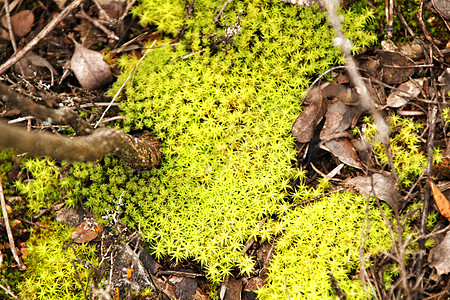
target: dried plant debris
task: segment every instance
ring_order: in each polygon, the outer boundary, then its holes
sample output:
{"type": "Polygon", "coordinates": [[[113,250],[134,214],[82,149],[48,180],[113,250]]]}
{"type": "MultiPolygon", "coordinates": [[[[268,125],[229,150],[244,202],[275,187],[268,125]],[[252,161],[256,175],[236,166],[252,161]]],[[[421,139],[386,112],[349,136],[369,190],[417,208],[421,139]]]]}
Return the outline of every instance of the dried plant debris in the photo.
{"type": "Polygon", "coordinates": [[[328,141],[324,143],[325,149],[332,153],[336,157],[343,163],[349,166],[359,169],[363,169],[363,166],[356,151],[351,142],[348,138],[339,138],[341,139],[336,139],[328,141]]]}
{"type": "Polygon", "coordinates": [[[295,121],[292,128],[292,135],[301,143],[305,143],[309,142],[312,138],[314,134],[315,129],[322,119],[326,112],[327,101],[322,96],[320,87],[316,87],[311,89],[305,97],[304,104],[308,105],[299,116],[295,121]]]}
{"type": "Polygon", "coordinates": [[[425,78],[419,79],[411,79],[399,85],[398,88],[390,93],[386,100],[386,105],[393,108],[398,108],[403,106],[409,102],[411,98],[418,97],[422,90],[424,84],[425,78]]]}
{"type": "Polygon", "coordinates": [[[428,259],[430,265],[436,269],[438,276],[450,273],[450,232],[447,232],[442,242],[437,246],[430,250],[430,253],[428,259]]]}
{"type": "MultiPolygon", "coordinates": [[[[15,37],[21,38],[27,35],[31,30],[34,24],[35,18],[33,12],[30,10],[23,10],[11,16],[11,24],[15,37]]],[[[1,21],[2,29],[0,29],[0,37],[6,40],[10,40],[10,35],[7,29],[6,17],[2,16],[1,21]]]]}
{"type": "Polygon", "coordinates": [[[377,198],[389,204],[392,208],[396,209],[400,208],[398,190],[395,178],[393,178],[392,174],[376,173],[370,176],[359,176],[345,180],[344,185],[356,190],[361,194],[365,196],[372,196],[377,198]]]}
{"type": "Polygon", "coordinates": [[[58,73],[46,59],[38,55],[32,51],[29,51],[15,66],[15,70],[21,74],[26,77],[34,77],[38,74],[43,72],[43,69],[47,69],[51,74],[52,82],[55,75],[58,75],[58,73]]]}
{"type": "Polygon", "coordinates": [[[410,59],[403,55],[397,52],[379,51],[377,56],[378,56],[380,63],[381,70],[383,82],[390,84],[399,84],[404,82],[410,78],[414,74],[415,70],[413,67],[415,63],[410,59]]]}
{"type": "Polygon", "coordinates": [[[448,20],[450,20],[450,6],[448,0],[432,0],[432,2],[434,7],[438,12],[441,16],[448,20]]]}
{"type": "Polygon", "coordinates": [[[428,178],[429,183],[431,187],[433,198],[438,209],[441,214],[441,215],[450,220],[450,202],[436,185],[431,178],[428,178]]]}
{"type": "Polygon", "coordinates": [[[87,220],[83,222],[74,229],[71,236],[72,240],[76,243],[84,243],[89,242],[93,240],[98,237],[101,227],[92,219],[87,219],[87,220]]]}
{"type": "Polygon", "coordinates": [[[113,78],[111,70],[107,63],[103,59],[103,55],[100,53],[89,49],[74,41],[75,45],[75,51],[71,60],[71,68],[83,88],[92,90],[101,88],[109,84],[113,81],[113,78]]]}

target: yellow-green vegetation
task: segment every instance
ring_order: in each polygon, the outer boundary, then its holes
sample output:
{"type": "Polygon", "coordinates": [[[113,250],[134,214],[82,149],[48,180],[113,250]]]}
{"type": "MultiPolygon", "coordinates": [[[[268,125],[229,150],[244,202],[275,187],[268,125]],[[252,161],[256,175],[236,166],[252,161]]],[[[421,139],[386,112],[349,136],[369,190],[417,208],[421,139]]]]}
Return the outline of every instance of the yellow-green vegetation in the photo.
{"type": "Polygon", "coordinates": [[[1,180],[3,185],[6,186],[8,182],[6,174],[11,170],[13,165],[11,160],[10,159],[14,156],[14,152],[10,150],[6,149],[1,149],[0,147],[0,172],[1,180]]]}
{"type": "MultiPolygon", "coordinates": [[[[27,299],[85,299],[80,284],[75,280],[77,272],[85,288],[88,275],[88,270],[82,266],[76,257],[72,248],[64,248],[70,238],[72,229],[56,222],[44,221],[44,224],[54,229],[41,228],[37,231],[32,232],[30,238],[27,242],[27,254],[24,259],[27,269],[23,275],[23,281],[17,286],[20,292],[19,297],[27,299]],[[72,261],[74,261],[76,268],[76,273],[72,261]]],[[[96,256],[94,248],[86,244],[75,244],[77,255],[80,259],[85,259],[95,264],[96,262],[96,256]]]]}
{"type": "MultiPolygon", "coordinates": [[[[427,164],[427,159],[420,147],[420,140],[418,134],[419,130],[423,128],[423,124],[406,117],[401,117],[395,114],[391,114],[388,120],[391,130],[391,149],[394,156],[394,166],[399,177],[399,183],[407,187],[410,186],[413,180],[422,173],[427,164]]],[[[367,125],[363,133],[370,139],[374,146],[374,150],[381,164],[388,165],[388,160],[383,144],[376,139],[377,131],[371,117],[367,117],[363,120],[367,125]]],[[[441,160],[440,151],[437,147],[434,151],[434,162],[438,162],[441,160]]]]}
{"type": "MultiPolygon", "coordinates": [[[[285,230],[283,235],[275,242],[275,255],[269,267],[268,283],[259,293],[260,299],[287,299],[286,289],[292,299],[336,299],[336,295],[331,288],[329,273],[332,273],[349,299],[367,299],[360,281],[349,279],[349,274],[360,268],[360,246],[366,198],[352,193],[334,193],[328,197],[318,200],[314,205],[298,208],[286,214],[283,226],[285,230]]],[[[388,233],[386,226],[382,223],[379,209],[371,206],[369,212],[370,229],[366,246],[364,250],[364,259],[366,260],[372,255],[376,254],[382,249],[389,249],[392,244],[387,237],[388,233]]]]}
{"type": "Polygon", "coordinates": [[[60,170],[53,160],[46,158],[42,159],[36,158],[25,158],[21,163],[21,170],[27,173],[29,178],[23,181],[21,180],[15,182],[14,185],[20,193],[26,195],[28,202],[28,207],[32,213],[37,213],[40,209],[47,208],[56,201],[61,198],[60,188],[65,188],[69,190],[76,188],[77,182],[69,179],[71,178],[61,179],[60,176],[60,170]],[[72,183],[75,186],[71,186],[72,183]]]}
{"type": "MultiPolygon", "coordinates": [[[[292,298],[335,298],[326,273],[332,272],[345,292],[353,297],[365,296],[360,282],[351,280],[350,275],[358,269],[359,244],[366,199],[349,193],[335,194],[309,206],[292,209],[285,199],[300,201],[325,192],[326,182],[315,189],[307,189],[305,173],[292,168],[295,152],[290,131],[293,122],[300,112],[300,101],[313,76],[344,60],[332,44],[333,34],[327,24],[325,14],[316,9],[289,5],[277,1],[261,0],[233,1],[225,11],[225,17],[229,26],[241,15],[240,31],[232,45],[217,45],[213,51],[209,46],[226,33],[224,26],[215,26],[213,19],[219,8],[213,1],[199,0],[195,2],[195,13],[186,21],[185,44],[152,50],[137,69],[132,81],[126,85],[120,106],[126,119],[119,126],[127,131],[145,129],[153,130],[163,142],[163,161],[160,168],[142,171],[138,177],[120,160],[107,156],[98,164],[73,164],[69,178],[62,184],[51,171],[49,181],[55,190],[63,186],[67,191],[67,200],[72,205],[80,199],[100,216],[106,209],[113,209],[123,191],[124,213],[123,222],[136,229],[140,225],[143,239],[157,258],[170,257],[178,261],[189,259],[199,262],[205,269],[210,282],[217,285],[229,274],[251,275],[256,261],[241,252],[245,241],[252,237],[273,242],[278,237],[275,256],[269,272],[269,283],[260,293],[260,299],[286,299],[285,279],[292,298]],[[288,188],[288,184],[297,176],[302,180],[296,192],[288,188]],[[264,217],[268,219],[261,227],[257,226],[264,217]],[[220,51],[222,46],[230,51],[220,51]]],[[[183,1],[164,2],[160,10],[147,10],[163,1],[145,0],[134,10],[142,22],[156,24],[161,31],[174,34],[174,27],[184,23],[183,1]],[[157,23],[163,14],[171,17],[172,24],[157,23]]],[[[375,35],[364,29],[373,14],[366,10],[345,12],[345,30],[357,51],[375,41],[375,35]]],[[[389,238],[378,211],[371,204],[369,220],[372,226],[364,252],[369,256],[389,247],[389,238]]],[[[110,93],[115,93],[137,62],[138,57],[125,57],[119,60],[125,72],[110,93]]],[[[22,186],[21,190],[32,200],[38,196],[22,186]]],[[[49,173],[47,160],[41,170],[49,173]]],[[[164,39],[159,46],[170,42],[164,39]]]]}
{"type": "MultiPolygon", "coordinates": [[[[288,5],[272,1],[232,1],[225,14],[228,25],[234,23],[241,9],[241,28],[230,51],[211,52],[209,34],[225,35],[225,29],[214,26],[216,4],[210,1],[195,1],[196,12],[188,21],[185,36],[190,41],[181,45],[153,50],[138,67],[132,83],[127,84],[121,106],[126,119],[123,124],[124,130],[151,129],[163,142],[164,161],[159,169],[141,172],[141,177],[132,176],[122,162],[109,158],[92,168],[79,164],[70,171],[73,177],[88,181],[89,185],[79,191],[79,196],[100,214],[105,207],[111,209],[122,192],[125,205],[124,217],[127,224],[136,228],[140,224],[144,238],[157,258],[169,256],[177,260],[192,259],[204,265],[209,280],[217,285],[236,268],[242,274],[252,274],[254,261],[242,253],[243,245],[248,238],[271,239],[285,229],[274,219],[290,217],[284,200],[288,194],[287,184],[297,175],[290,165],[295,157],[290,129],[300,110],[300,100],[312,76],[342,61],[340,54],[332,45],[332,33],[327,24],[325,14],[314,9],[288,5]],[[257,225],[265,217],[269,218],[265,226],[258,230],[257,225]],[[189,53],[203,51],[186,59],[175,61],[189,53]]],[[[375,40],[374,34],[364,31],[364,26],[371,16],[369,10],[357,13],[349,12],[345,14],[345,27],[357,50],[375,40]]],[[[117,90],[138,58],[121,59],[125,72],[116,85],[117,90]]],[[[183,1],[174,1],[172,5],[184,5],[183,1]]],[[[318,220],[317,227],[327,226],[318,220]]],[[[359,241],[359,234],[353,237],[359,241]]],[[[299,272],[305,271],[300,265],[299,272]]],[[[327,290],[328,286],[318,287],[327,290]]]]}

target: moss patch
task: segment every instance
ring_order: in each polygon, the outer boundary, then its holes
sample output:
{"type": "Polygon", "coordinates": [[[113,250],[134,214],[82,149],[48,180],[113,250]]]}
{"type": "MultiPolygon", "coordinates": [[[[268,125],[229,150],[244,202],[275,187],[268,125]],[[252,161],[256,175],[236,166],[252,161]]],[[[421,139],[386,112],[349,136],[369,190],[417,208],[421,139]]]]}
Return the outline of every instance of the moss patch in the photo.
{"type": "MultiPolygon", "coordinates": [[[[209,35],[215,33],[219,36],[224,34],[224,28],[215,26],[213,22],[215,4],[208,1],[195,1],[196,12],[188,22],[185,38],[193,38],[189,42],[174,48],[162,48],[152,50],[136,71],[133,83],[127,84],[121,106],[126,119],[123,125],[126,130],[151,129],[163,140],[164,161],[159,169],[142,172],[140,178],[130,175],[125,166],[115,159],[106,158],[104,164],[89,168],[79,164],[72,170],[72,177],[90,181],[89,186],[79,191],[79,195],[100,214],[105,207],[112,208],[113,202],[124,190],[125,216],[127,224],[136,227],[140,224],[144,239],[151,247],[156,257],[170,256],[177,260],[192,259],[203,265],[211,282],[218,284],[236,268],[245,275],[252,272],[254,260],[242,254],[243,243],[251,237],[267,240],[282,232],[285,227],[277,219],[295,220],[298,216],[287,215],[288,205],[283,201],[289,192],[286,187],[295,176],[304,176],[292,169],[291,163],[295,156],[290,129],[300,110],[299,102],[312,76],[342,61],[340,54],[332,45],[332,33],[327,24],[325,15],[317,10],[269,1],[248,1],[232,2],[225,14],[229,25],[235,21],[241,9],[241,32],[234,38],[236,42],[228,52],[211,53],[209,35]],[[259,230],[256,226],[263,217],[269,217],[268,223],[259,230]],[[196,51],[203,51],[187,59],[174,61],[196,51]]],[[[366,11],[358,14],[346,12],[346,29],[357,50],[374,41],[375,37],[362,29],[372,14],[366,11]]],[[[137,59],[121,59],[126,70],[130,70],[137,59]]],[[[116,85],[117,89],[127,76],[126,71],[116,85]]],[[[148,5],[156,2],[144,1],[142,5],[148,5]]]]}
{"type": "MultiPolygon", "coordinates": [[[[28,268],[24,275],[24,280],[19,284],[20,296],[29,299],[84,299],[81,287],[75,279],[76,278],[74,266],[71,261],[75,259],[75,264],[84,286],[86,286],[87,274],[87,270],[76,262],[74,251],[70,248],[64,249],[65,243],[70,239],[71,231],[67,226],[54,222],[45,222],[45,225],[52,227],[54,230],[43,228],[38,232],[33,232],[27,242],[27,254],[24,259],[24,263],[28,268]]],[[[96,256],[93,248],[85,244],[75,245],[79,257],[95,263],[96,256]]]]}

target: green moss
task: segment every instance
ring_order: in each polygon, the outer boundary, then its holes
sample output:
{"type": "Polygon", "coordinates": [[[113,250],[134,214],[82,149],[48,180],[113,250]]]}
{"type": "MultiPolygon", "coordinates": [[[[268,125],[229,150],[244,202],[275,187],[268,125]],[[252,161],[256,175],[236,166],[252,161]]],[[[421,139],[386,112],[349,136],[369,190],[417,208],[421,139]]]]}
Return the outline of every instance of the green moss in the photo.
{"type": "MultiPolygon", "coordinates": [[[[126,85],[120,106],[125,117],[122,126],[126,131],[148,129],[156,133],[163,143],[163,162],[160,168],[142,171],[138,177],[122,161],[108,156],[96,164],[73,164],[68,178],[60,182],[58,173],[48,160],[31,160],[26,166],[34,181],[16,184],[22,192],[28,195],[33,211],[60,197],[59,188],[65,188],[68,203],[72,205],[81,199],[99,215],[115,207],[114,201],[123,193],[124,213],[123,221],[134,229],[140,225],[143,239],[157,258],[170,257],[178,261],[191,258],[203,266],[211,283],[216,286],[228,275],[238,272],[247,276],[253,273],[255,259],[241,253],[245,242],[252,236],[261,241],[274,241],[275,237],[283,235],[279,253],[285,252],[290,260],[272,264],[270,271],[271,284],[260,292],[281,294],[286,289],[278,281],[289,272],[289,287],[294,291],[305,290],[310,295],[330,295],[330,286],[314,284],[314,276],[320,277],[324,265],[332,263],[332,271],[349,294],[363,293],[358,283],[345,278],[357,268],[356,255],[363,209],[362,198],[347,194],[337,194],[307,208],[291,211],[286,199],[291,196],[294,200],[322,193],[328,184],[324,182],[316,189],[307,189],[305,174],[291,167],[296,155],[290,130],[293,122],[300,112],[300,101],[313,76],[344,60],[332,44],[333,34],[327,24],[325,14],[314,9],[289,5],[267,0],[235,1],[224,11],[228,25],[235,21],[241,9],[241,29],[229,51],[212,51],[210,35],[217,34],[216,38],[225,34],[225,27],[212,22],[217,8],[214,2],[200,0],[195,2],[195,12],[186,24],[185,43],[174,48],[165,47],[152,50],[136,71],[133,81],[126,85]],[[305,253],[302,249],[307,240],[319,239],[309,231],[312,223],[317,227],[316,234],[328,228],[321,236],[327,242],[311,256],[316,261],[322,259],[321,268],[315,268],[312,277],[302,277],[302,273],[311,271],[306,264],[297,265],[305,253]],[[289,182],[299,176],[302,182],[297,193],[292,194],[288,187],[289,182]],[[337,209],[337,198],[344,198],[343,210],[337,209]],[[352,230],[346,234],[342,229],[344,219],[348,219],[345,225],[352,230]],[[331,238],[339,235],[340,244],[328,242],[331,238]],[[265,216],[268,220],[259,229],[258,224],[265,216]],[[348,258],[351,264],[347,270],[343,267],[348,258]],[[177,59],[199,51],[187,59],[177,59]],[[346,218],[337,216],[341,211],[346,218]]],[[[144,1],[133,11],[145,22],[158,25],[161,31],[172,33],[185,21],[181,12],[185,4],[178,0],[161,6],[161,13],[147,8],[160,5],[162,1],[144,1]],[[169,10],[172,23],[160,17],[169,10]]],[[[371,18],[371,11],[345,12],[345,29],[357,51],[375,41],[375,36],[363,28],[371,18]]],[[[130,57],[118,60],[124,71],[111,93],[121,85],[138,59],[130,57]]],[[[378,229],[370,240],[380,241],[384,230],[375,209],[371,209],[371,218],[378,229]]],[[[366,250],[373,254],[370,241],[366,250]]],[[[311,243],[308,252],[318,244],[311,243]]],[[[384,249],[386,242],[377,244],[384,249]]],[[[170,42],[164,39],[159,45],[170,42]]]]}
{"type": "MultiPolygon", "coordinates": [[[[194,40],[175,48],[162,48],[151,51],[136,71],[133,84],[128,84],[121,107],[126,117],[124,124],[126,130],[147,128],[155,132],[163,142],[164,161],[159,169],[142,172],[141,178],[130,175],[122,163],[108,157],[103,164],[92,168],[73,170],[73,177],[88,178],[92,184],[80,192],[89,205],[101,213],[104,207],[112,208],[113,201],[124,191],[125,219],[129,225],[136,227],[140,222],[144,240],[150,244],[156,257],[171,256],[177,260],[194,259],[206,268],[209,280],[217,284],[237,266],[244,275],[252,272],[253,260],[241,254],[244,242],[251,236],[270,240],[276,232],[266,226],[260,230],[256,226],[263,217],[281,215],[287,210],[284,201],[288,182],[296,176],[290,165],[295,156],[290,130],[293,121],[300,112],[299,100],[309,83],[309,77],[343,60],[332,46],[332,33],[327,25],[325,15],[315,10],[266,1],[233,2],[226,12],[227,20],[235,20],[239,10],[243,10],[241,30],[231,51],[212,54],[207,46],[210,42],[205,33],[223,34],[223,29],[215,27],[213,21],[215,5],[209,1],[199,1],[195,3],[197,12],[188,22],[186,37],[194,40]],[[188,59],[170,63],[190,52],[200,50],[204,52],[188,59]]],[[[357,49],[373,41],[375,37],[363,31],[363,25],[370,15],[366,10],[365,14],[346,13],[347,30],[357,49]]],[[[136,60],[130,59],[127,63],[129,69],[136,60]]],[[[116,87],[126,78],[126,72],[119,80],[116,87]]]]}
{"type": "MultiPolygon", "coordinates": [[[[24,280],[19,285],[20,297],[30,299],[84,299],[80,284],[75,279],[75,270],[71,261],[74,260],[77,267],[77,271],[82,281],[84,286],[86,286],[88,271],[77,262],[73,249],[70,248],[64,249],[66,242],[70,239],[71,231],[67,226],[54,222],[45,222],[46,225],[51,227],[55,230],[41,228],[39,232],[34,231],[27,242],[27,250],[28,254],[24,257],[24,262],[27,267],[24,276],[24,280]]],[[[73,245],[76,248],[78,257],[95,263],[96,259],[94,248],[85,244],[73,245]]]]}
{"type": "MultiPolygon", "coordinates": [[[[328,197],[318,200],[312,205],[289,212],[285,215],[284,233],[277,241],[275,245],[275,255],[269,267],[268,283],[259,293],[259,299],[286,299],[286,289],[289,291],[290,299],[336,299],[336,295],[331,287],[328,273],[332,273],[342,290],[351,299],[365,299],[366,297],[360,281],[349,279],[349,275],[359,270],[360,256],[359,248],[366,202],[366,197],[356,195],[352,193],[334,193],[328,197]]],[[[364,251],[365,259],[376,254],[382,249],[388,249],[392,246],[388,236],[388,229],[384,225],[378,208],[370,204],[369,217],[370,229],[364,251]]],[[[301,193],[297,197],[302,197],[301,193]]]]}
{"type": "MultiPolygon", "coordinates": [[[[128,83],[120,106],[126,118],[123,124],[125,130],[151,129],[163,141],[163,162],[160,168],[141,172],[140,177],[133,175],[124,163],[114,158],[106,157],[100,165],[75,164],[70,175],[84,184],[68,198],[81,198],[100,215],[105,208],[112,209],[114,201],[124,192],[124,222],[135,228],[140,224],[143,238],[157,258],[169,256],[178,261],[191,258],[206,268],[208,279],[216,285],[236,269],[246,276],[253,272],[254,259],[242,254],[244,242],[252,236],[262,240],[271,240],[299,217],[298,213],[291,214],[285,200],[288,195],[288,184],[294,177],[305,175],[292,169],[291,163],[296,156],[290,131],[293,122],[300,112],[300,100],[313,75],[343,61],[341,55],[332,45],[333,34],[327,24],[325,14],[314,9],[289,5],[272,1],[236,1],[231,3],[225,13],[228,25],[234,23],[241,9],[241,29],[229,51],[211,51],[209,35],[215,33],[219,36],[225,34],[224,26],[214,26],[215,2],[195,1],[195,13],[187,22],[185,37],[188,42],[173,48],[166,47],[152,50],[136,70],[133,82],[128,83]],[[203,51],[186,59],[174,61],[190,52],[203,51]],[[260,229],[257,225],[264,216],[269,218],[260,229]]],[[[364,30],[364,25],[371,17],[371,13],[365,10],[358,13],[348,11],[345,15],[345,28],[357,51],[375,40],[375,36],[364,30]]],[[[125,71],[111,92],[115,92],[138,60],[131,57],[118,60],[125,71]]],[[[144,6],[157,5],[158,1],[145,1],[135,11],[145,20],[144,6]]],[[[318,228],[325,228],[328,223],[321,225],[321,220],[316,220],[318,228]]],[[[179,6],[181,2],[171,2],[171,6],[179,6]]],[[[356,242],[360,239],[358,235],[352,235],[356,242]]],[[[180,7],[171,7],[175,13],[180,7]]],[[[303,281],[297,284],[310,285],[303,281]]]]}
{"type": "Polygon", "coordinates": [[[24,181],[20,180],[15,182],[15,186],[22,194],[26,195],[28,202],[28,206],[31,211],[35,213],[41,209],[49,206],[61,197],[61,195],[58,187],[60,174],[58,169],[53,161],[49,159],[27,158],[22,161],[21,166],[21,170],[28,172],[29,177],[30,178],[24,181]]]}
{"type": "MultiPolygon", "coordinates": [[[[391,136],[391,150],[394,155],[394,166],[396,171],[399,176],[399,183],[407,187],[411,185],[413,180],[422,173],[427,163],[427,159],[420,147],[420,140],[418,134],[419,130],[424,126],[418,122],[414,122],[411,118],[403,117],[393,114],[391,114],[389,118],[389,124],[391,131],[390,138],[391,136]]],[[[374,145],[374,150],[378,158],[383,165],[388,165],[388,159],[384,147],[377,139],[371,138],[371,140],[374,145]]],[[[367,136],[376,136],[376,127],[373,123],[371,118],[368,117],[363,120],[368,124],[363,133],[367,136]]],[[[437,161],[441,159],[438,148],[436,149],[434,155],[434,160],[437,161]]]]}
{"type": "Polygon", "coordinates": [[[13,164],[12,159],[15,155],[15,154],[12,150],[0,148],[0,173],[1,179],[3,186],[4,190],[8,183],[7,174],[7,173],[12,170],[13,164]]]}

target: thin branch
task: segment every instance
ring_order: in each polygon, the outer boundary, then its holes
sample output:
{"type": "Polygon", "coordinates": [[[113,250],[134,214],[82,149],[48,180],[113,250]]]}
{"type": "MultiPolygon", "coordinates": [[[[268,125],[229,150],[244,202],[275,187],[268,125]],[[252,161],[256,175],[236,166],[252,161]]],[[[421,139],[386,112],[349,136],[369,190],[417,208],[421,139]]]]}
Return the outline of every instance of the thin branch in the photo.
{"type": "Polygon", "coordinates": [[[337,13],[337,9],[339,5],[339,1],[333,0],[328,0],[327,5],[328,19],[334,30],[336,35],[334,41],[335,45],[339,47],[343,53],[346,61],[347,70],[351,81],[354,87],[357,89],[360,96],[360,103],[361,107],[370,113],[374,118],[378,132],[378,138],[384,146],[393,175],[397,181],[398,180],[398,176],[395,171],[389,137],[389,127],[386,123],[381,113],[377,109],[370,96],[366,86],[361,76],[351,53],[351,49],[352,45],[350,40],[343,33],[340,19],[337,13]]]}
{"type": "Polygon", "coordinates": [[[3,215],[4,220],[11,251],[13,255],[13,256],[21,270],[26,270],[27,267],[25,266],[20,258],[17,253],[14,240],[9,222],[8,214],[7,211],[6,206],[6,202],[4,196],[1,179],[0,177],[0,199],[3,215]]]}
{"type": "Polygon", "coordinates": [[[96,27],[103,31],[107,36],[109,38],[118,41],[119,39],[119,37],[111,30],[110,30],[107,28],[97,20],[92,18],[86,14],[86,12],[82,9],[81,9],[79,14],[75,15],[78,17],[83,18],[90,22],[96,27]]]}
{"type": "Polygon", "coordinates": [[[42,29],[28,44],[8,59],[5,63],[0,66],[0,74],[2,74],[21,59],[39,43],[43,39],[68,15],[71,11],[79,6],[84,0],[75,0],[71,3],[63,10],[42,29]]]}
{"type": "Polygon", "coordinates": [[[92,127],[73,110],[68,107],[64,107],[57,109],[53,109],[45,107],[36,103],[30,99],[14,91],[7,85],[0,83],[0,99],[4,101],[6,105],[17,109],[27,115],[31,115],[43,121],[48,121],[52,124],[68,124],[80,135],[86,135],[92,133],[92,127]]]}
{"type": "Polygon", "coordinates": [[[115,95],[108,106],[102,114],[100,118],[96,124],[95,124],[94,128],[97,128],[106,114],[107,112],[113,104],[115,100],[119,95],[122,90],[125,86],[126,84],[134,73],[137,68],[142,61],[153,47],[153,46],[156,42],[156,40],[154,40],[152,44],[147,50],[141,58],[134,67],[127,78],[119,89],[116,93],[115,95]]]}
{"type": "Polygon", "coordinates": [[[218,22],[220,17],[223,13],[226,8],[232,1],[233,0],[227,0],[225,4],[223,5],[221,9],[218,13],[214,18],[214,22],[216,23],[218,22]]]}

